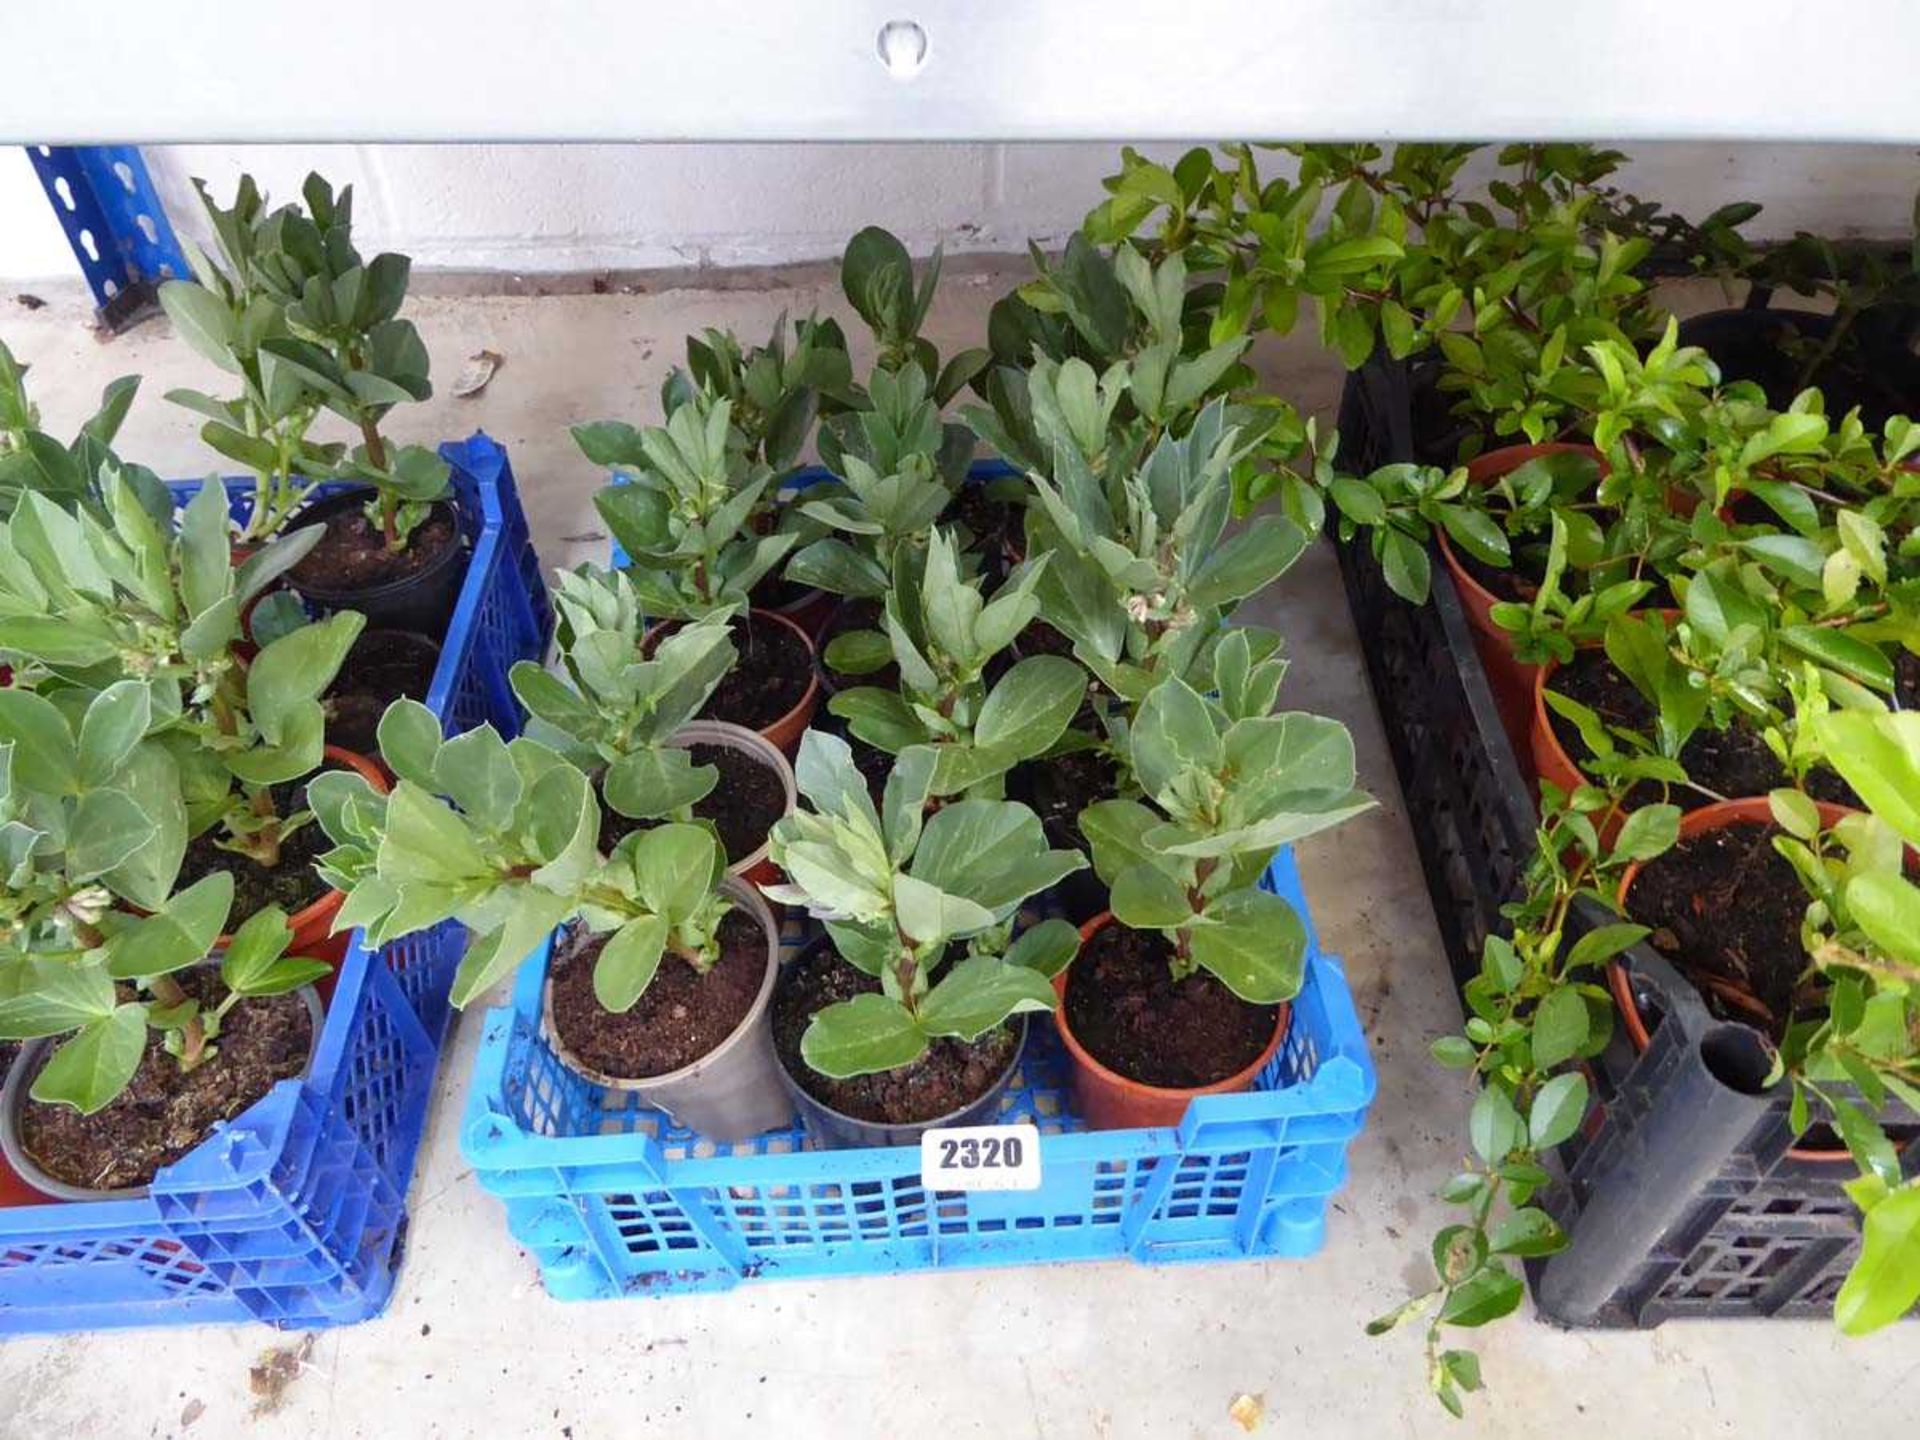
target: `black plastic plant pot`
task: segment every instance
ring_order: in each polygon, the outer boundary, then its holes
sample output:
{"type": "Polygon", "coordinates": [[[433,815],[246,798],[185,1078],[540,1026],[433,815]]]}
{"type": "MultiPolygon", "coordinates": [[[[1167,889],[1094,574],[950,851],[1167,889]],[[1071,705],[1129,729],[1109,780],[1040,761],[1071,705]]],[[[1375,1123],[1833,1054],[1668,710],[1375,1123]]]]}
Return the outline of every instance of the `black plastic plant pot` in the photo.
{"type": "Polygon", "coordinates": [[[1822,389],[1828,415],[1838,417],[1858,405],[1866,428],[1877,431],[1893,414],[1910,414],[1920,402],[1920,360],[1910,348],[1915,326],[1912,310],[1894,305],[1860,312],[1832,356],[1821,359],[1819,353],[1833,335],[1834,316],[1809,311],[1750,303],[1743,308],[1719,310],[1692,317],[1679,324],[1679,343],[1705,349],[1720,370],[1723,382],[1749,381],[1762,387],[1771,408],[1785,410],[1799,390],[1809,385],[1822,389]]]}
{"type": "MultiPolygon", "coordinates": [[[[776,1048],[779,1072],[809,1135],[826,1149],[844,1149],[917,1146],[924,1132],[937,1128],[991,1123],[1000,1112],[1002,1097],[1018,1068],[1026,1047],[1028,1016],[1022,1015],[1008,1023],[1017,1025],[1016,1043],[1004,1068],[978,1098],[950,1112],[911,1124],[889,1124],[864,1120],[838,1111],[810,1093],[788,1067],[787,1057],[776,1048]]],[[[807,957],[783,967],[781,983],[787,983],[807,957]]]]}
{"type": "Polygon", "coordinates": [[[354,643],[326,695],[329,711],[327,737],[330,743],[366,756],[378,757],[377,725],[389,704],[402,696],[424,702],[431,688],[442,651],[439,642],[412,630],[364,629],[354,643]]]}
{"type": "MultiPolygon", "coordinates": [[[[450,500],[434,501],[428,523],[437,519],[451,526],[456,540],[419,571],[395,580],[359,586],[331,587],[289,574],[289,584],[311,608],[324,612],[355,610],[366,616],[369,627],[414,631],[435,638],[446,635],[465,577],[469,556],[467,544],[460,530],[458,513],[450,500]]],[[[369,488],[358,488],[320,499],[300,511],[289,527],[289,531],[323,523],[363,507],[374,493],[369,488]]]]}

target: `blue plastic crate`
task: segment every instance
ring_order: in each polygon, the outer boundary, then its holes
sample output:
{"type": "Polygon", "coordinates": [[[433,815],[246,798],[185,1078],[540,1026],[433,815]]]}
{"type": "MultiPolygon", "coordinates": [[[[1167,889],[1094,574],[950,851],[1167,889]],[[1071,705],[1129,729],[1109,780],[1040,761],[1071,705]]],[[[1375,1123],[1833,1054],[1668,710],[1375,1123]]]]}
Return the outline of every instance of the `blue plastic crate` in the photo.
{"type": "MultiPolygon", "coordinates": [[[[519,733],[522,713],[507,681],[515,660],[542,658],[553,625],[551,604],[505,450],[481,431],[466,440],[441,444],[439,454],[452,468],[451,482],[460,523],[470,551],[467,573],[442,645],[442,654],[426,699],[451,736],[487,722],[508,737],[519,733]]],[[[254,481],[229,477],[224,482],[234,523],[245,526],[252,512],[254,481]]],[[[203,481],[169,482],[179,503],[187,503],[203,481]]],[[[314,487],[311,498],[320,499],[352,487],[330,481],[314,487]]]]}
{"type": "MultiPolygon", "coordinates": [[[[180,1161],[158,1172],[146,1198],[0,1208],[0,1334],[253,1320],[302,1329],[358,1322],[379,1313],[389,1298],[407,1232],[405,1201],[451,1011],[447,996],[467,939],[451,922],[368,955],[356,934],[342,963],[309,1075],[284,1082],[180,1161]]],[[[483,435],[441,449],[452,465],[473,555],[427,701],[451,735],[488,719],[511,735],[519,714],[505,680],[512,661],[542,654],[552,617],[504,451],[483,435]]],[[[251,502],[251,482],[227,481],[231,509],[243,521],[251,502]]],[[[178,482],[173,489],[184,502],[202,482],[178,482]]]]}
{"type": "MultiPolygon", "coordinates": [[[[725,1289],[747,1280],[1129,1257],[1145,1263],[1310,1256],[1321,1247],[1329,1198],[1345,1183],[1347,1147],[1363,1128],[1377,1082],[1342,968],[1320,950],[1309,919],[1306,978],[1285,1044],[1249,1093],[1198,1097],[1178,1128],[1088,1132],[1071,1108],[1067,1065],[1050,1020],[1035,1017],[1020,1068],[1003,1101],[1004,1120],[1033,1122],[1042,1133],[1042,1186],[1030,1192],[928,1192],[921,1186],[918,1147],[816,1151],[799,1125],[735,1146],[718,1146],[622,1093],[592,1085],[562,1065],[541,1036],[540,994],[548,956],[544,945],[520,970],[512,1006],[488,1012],[462,1132],[463,1151],[484,1187],[504,1200],[511,1234],[537,1258],[548,1293],[563,1300],[725,1289]]],[[[1269,868],[1266,885],[1308,915],[1291,851],[1282,850],[1269,868]]],[[[802,929],[788,923],[787,954],[802,929]]]]}

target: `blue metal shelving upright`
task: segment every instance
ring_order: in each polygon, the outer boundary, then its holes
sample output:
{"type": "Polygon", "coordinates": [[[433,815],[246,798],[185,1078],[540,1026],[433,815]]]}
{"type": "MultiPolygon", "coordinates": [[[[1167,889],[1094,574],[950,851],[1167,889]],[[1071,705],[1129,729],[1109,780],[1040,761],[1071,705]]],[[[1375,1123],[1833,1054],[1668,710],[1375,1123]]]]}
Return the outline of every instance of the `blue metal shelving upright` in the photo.
{"type": "Polygon", "coordinates": [[[121,330],[154,311],[157,285],[165,279],[189,274],[187,264],[137,146],[31,146],[26,149],[96,300],[103,323],[111,330],[121,330]]]}

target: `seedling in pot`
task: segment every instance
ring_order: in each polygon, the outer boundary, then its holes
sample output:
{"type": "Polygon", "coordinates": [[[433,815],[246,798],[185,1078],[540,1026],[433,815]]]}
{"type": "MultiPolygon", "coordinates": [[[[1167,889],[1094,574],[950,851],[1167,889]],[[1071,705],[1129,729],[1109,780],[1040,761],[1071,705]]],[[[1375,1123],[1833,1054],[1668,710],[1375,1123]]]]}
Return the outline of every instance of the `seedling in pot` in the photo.
{"type": "Polygon", "coordinates": [[[841,283],[847,300],[869,328],[878,344],[880,370],[897,373],[911,364],[922,372],[936,405],[945,405],[983,369],[990,357],[985,350],[964,350],[943,364],[935,346],[921,334],[935,295],[942,266],[942,251],[938,246],[918,276],[905,246],[888,231],[871,225],[854,234],[842,256],[841,283]]]}
{"type": "Polygon", "coordinates": [[[1231,469],[1242,442],[1241,432],[1226,424],[1226,408],[1216,401],[1200,413],[1185,436],[1161,438],[1141,466],[1100,477],[1073,446],[1057,445],[1050,477],[1034,475],[1037,501],[1028,514],[1029,554],[1046,563],[1036,587],[1041,617],[1071,640],[1080,659],[1107,688],[1130,702],[1140,700],[1163,676],[1202,673],[1224,617],[1238,602],[1281,577],[1306,547],[1307,534],[1286,517],[1263,517],[1230,536],[1226,532],[1232,501],[1231,469]]]}
{"type": "Polygon", "coordinates": [[[195,278],[170,280],[159,288],[159,299],[180,337],[215,366],[238,379],[240,394],[224,401],[186,388],[169,392],[167,398],[206,417],[200,436],[216,452],[247,467],[255,476],[254,498],[244,538],[255,544],[278,532],[304,501],[315,477],[330,474],[347,454],[344,445],[315,443],[307,437],[325,402],[294,366],[272,353],[267,341],[292,339],[285,298],[300,267],[322,268],[324,256],[297,262],[279,253],[279,234],[286,224],[287,211],[270,212],[252,177],[242,177],[232,207],[221,209],[201,182],[195,182],[218,243],[222,264],[217,265],[189,241],[183,242],[195,278]]]}
{"type": "Polygon", "coordinates": [[[1175,979],[1205,970],[1249,1004],[1272,1004],[1296,995],[1302,979],[1306,937],[1300,918],[1285,900],[1257,887],[1276,849],[1342,823],[1372,806],[1372,800],[1356,788],[1352,739],[1337,721],[1302,713],[1274,713],[1285,662],[1259,658],[1252,637],[1232,630],[1213,653],[1212,699],[1176,676],[1165,679],[1142,700],[1127,733],[1127,761],[1146,798],[1099,801],[1080,814],[1096,870],[1110,888],[1113,918],[1131,929],[1157,931],[1165,938],[1175,979]]]}
{"type": "Polygon", "coordinates": [[[587,776],[553,749],[523,736],[507,742],[488,725],[446,740],[434,715],[416,702],[402,699],[389,708],[380,725],[381,752],[400,781],[389,796],[378,795],[361,776],[331,772],[310,786],[311,803],[333,846],[320,860],[323,877],[347,895],[335,928],[365,926],[369,944],[380,945],[455,918],[475,932],[452,985],[452,1004],[462,1008],[510,972],[557,927],[574,920],[609,936],[594,973],[596,998],[611,1012],[636,1004],[668,950],[697,967],[711,963],[713,931],[726,907],[713,891],[725,869],[717,844],[703,826],[669,823],[627,836],[609,857],[598,852],[600,811],[587,776]]]}
{"type": "Polygon", "coordinates": [[[699,397],[728,401],[736,440],[748,461],[783,475],[798,464],[823,402],[839,401],[852,387],[845,338],[836,322],[810,318],[795,323],[789,348],[787,316],[783,311],[765,345],[746,347],[729,331],[710,329],[686,340],[686,366],[671,371],[662,391],[663,412],[669,415],[699,397]]]}
{"type": "Polygon", "coordinates": [[[829,704],[859,740],[895,755],[913,747],[930,747],[937,763],[928,783],[934,796],[968,793],[990,799],[1014,765],[1044,753],[1062,737],[1084,698],[1087,678],[1076,663],[1058,656],[1032,656],[1018,661],[989,686],[987,667],[1039,613],[1035,589],[1047,562],[1024,565],[987,601],[980,581],[962,576],[957,548],[949,535],[934,531],[921,565],[907,564],[894,576],[885,611],[886,633],[858,632],[836,638],[829,650],[829,662],[858,674],[893,661],[901,672],[899,692],[867,685],[842,691],[829,704]]]}
{"type": "Polygon", "coordinates": [[[240,616],[250,600],[306,553],[318,536],[297,533],[258,552],[236,569],[231,562],[225,494],[215,484],[202,487],[170,535],[141,508],[123,478],[110,471],[102,479],[111,525],[84,511],[70,516],[39,494],[28,495],[0,535],[0,552],[16,562],[0,567],[0,649],[25,656],[68,684],[99,689],[123,675],[151,682],[153,725],[178,767],[192,836],[218,829],[217,844],[273,868],[283,842],[307,817],[281,814],[272,789],[312,773],[323,759],[325,715],[320,699],[364,622],[349,611],[281,636],[243,665],[240,616]]]}
{"type": "Polygon", "coordinates": [[[142,506],[160,522],[172,514],[172,495],[158,476],[145,468],[122,461],[112,452],[112,443],[131,406],[140,383],[139,376],[125,376],[110,382],[101,395],[100,405],[71,442],[62,442],[40,429],[40,413],[27,394],[25,378],[29,367],[18,362],[4,343],[0,341],[0,520],[10,515],[25,492],[39,492],[69,510],[85,505],[104,519],[106,511],[99,480],[104,467],[116,468],[133,488],[142,506]]]}
{"type": "Polygon", "coordinates": [[[185,1076],[216,1057],[222,1025],[238,1004],[293,992],[331,973],[327,962],[285,955],[293,937],[285,913],[272,905],[254,913],[234,934],[217,962],[222,998],[209,1004],[187,993],[175,976],[203,962],[225,927],[233,893],[232,876],[217,871],[178,893],[151,916],[101,915],[80,951],[0,953],[0,1040],[64,1039],[31,1082],[32,1100],[66,1105],[90,1116],[107,1107],[130,1085],[145,1053],[150,1029],[162,1033],[164,1047],[185,1076]]]}
{"type": "MultiPolygon", "coordinates": [[[[126,1089],[145,1051],[149,1027],[160,1029],[183,1074],[212,1058],[221,1022],[241,1000],[291,991],[327,972],[324,964],[284,957],[291,936],[278,909],[263,910],[242,927],[220,961],[224,998],[209,1008],[188,997],[172,976],[202,961],[223,931],[233,895],[232,877],[221,871],[173,894],[187,836],[187,813],[173,756],[149,733],[158,722],[152,683],[125,678],[75,708],[33,691],[0,688],[0,862],[7,874],[0,902],[0,1041],[66,1038],[33,1080],[31,1098],[96,1113],[126,1089]]],[[[78,700],[81,691],[60,691],[61,700],[78,700]]]]}
{"type": "Polygon", "coordinates": [[[779,564],[797,540],[794,534],[755,535],[749,522],[774,476],[764,464],[749,462],[731,440],[731,402],[701,395],[676,408],[663,426],[641,430],[617,421],[574,426],[573,437],[590,460],[612,468],[623,481],[603,488],[594,499],[614,538],[633,560],[630,574],[643,611],[651,617],[696,620],[743,611],[756,584],[779,564]]]}
{"type": "Polygon", "coordinates": [[[1049,850],[1038,821],[1025,806],[1002,800],[960,800],[926,815],[938,759],[927,746],[909,747],[898,756],[877,809],[845,741],[811,730],[802,741],[796,772],[808,808],[784,818],[774,830],[773,856],[791,882],[765,890],[770,900],[804,907],[824,922],[835,949],[848,964],[881,982],[881,989],[817,1011],[800,1042],[805,1063],[825,1076],[840,1078],[900,1069],[921,1059],[936,1038],[976,1041],[1018,1014],[1053,1008],[1051,977],[1071,959],[1078,939],[1065,921],[1042,922],[1008,943],[1008,927],[1022,902],[1086,865],[1077,853],[1049,850]],[[939,970],[950,944],[970,941],[968,955],[939,970]]]}
{"type": "Polygon", "coordinates": [[[712,790],[719,776],[712,765],[695,765],[688,749],[671,744],[675,735],[697,714],[736,659],[726,625],[711,621],[676,630],[642,658],[637,600],[626,571],[609,575],[585,570],[560,573],[555,603],[560,619],[560,662],[571,685],[533,661],[516,662],[509,675],[514,691],[531,718],[526,733],[596,775],[608,806],[630,819],[691,821],[692,807],[712,790]]]}

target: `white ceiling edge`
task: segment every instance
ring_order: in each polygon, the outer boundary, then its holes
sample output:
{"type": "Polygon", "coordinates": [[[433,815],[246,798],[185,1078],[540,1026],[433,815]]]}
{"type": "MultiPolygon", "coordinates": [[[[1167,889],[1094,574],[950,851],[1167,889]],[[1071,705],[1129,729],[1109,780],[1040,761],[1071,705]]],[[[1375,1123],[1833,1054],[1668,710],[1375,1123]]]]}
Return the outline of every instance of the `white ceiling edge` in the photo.
{"type": "Polygon", "coordinates": [[[180,8],[106,0],[16,0],[7,9],[8,80],[0,89],[0,139],[21,143],[355,141],[1384,138],[1920,141],[1920,94],[1910,63],[1920,48],[1920,6],[1908,0],[1551,0],[1073,0],[714,0],[695,6],[652,0],[338,0],[302,12],[253,0],[200,0],[180,8]],[[881,60],[879,34],[888,21],[914,21],[926,35],[926,59],[912,78],[895,79],[881,60]]]}

